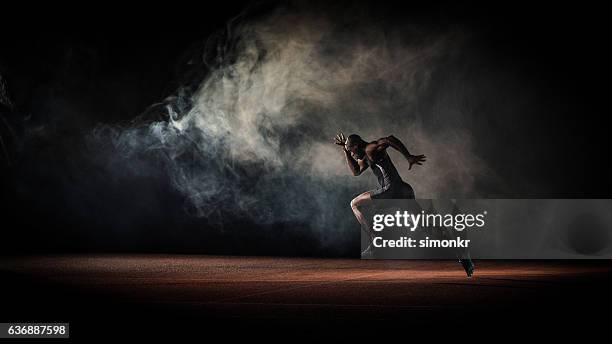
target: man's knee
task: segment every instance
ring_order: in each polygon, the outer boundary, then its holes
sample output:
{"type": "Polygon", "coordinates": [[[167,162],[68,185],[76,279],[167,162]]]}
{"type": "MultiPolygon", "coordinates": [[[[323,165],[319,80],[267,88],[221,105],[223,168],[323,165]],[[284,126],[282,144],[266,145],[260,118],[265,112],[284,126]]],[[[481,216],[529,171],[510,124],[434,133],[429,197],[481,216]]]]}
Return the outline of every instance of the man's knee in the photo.
{"type": "Polygon", "coordinates": [[[351,209],[356,210],[359,204],[359,202],[358,198],[355,198],[351,200],[350,205],[351,209]]]}
{"type": "Polygon", "coordinates": [[[358,210],[362,205],[364,200],[360,197],[355,197],[357,198],[352,199],[350,203],[351,209],[356,210],[358,210]]]}

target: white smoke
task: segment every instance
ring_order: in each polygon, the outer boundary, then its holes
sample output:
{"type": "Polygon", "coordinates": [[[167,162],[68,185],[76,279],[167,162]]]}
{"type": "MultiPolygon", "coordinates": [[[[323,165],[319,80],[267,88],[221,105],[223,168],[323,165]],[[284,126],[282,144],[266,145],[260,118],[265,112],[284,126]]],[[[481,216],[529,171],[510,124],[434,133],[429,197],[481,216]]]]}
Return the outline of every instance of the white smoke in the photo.
{"type": "Polygon", "coordinates": [[[462,118],[469,116],[459,110],[461,98],[436,95],[431,89],[432,75],[462,47],[464,35],[455,33],[430,34],[416,27],[405,27],[392,30],[375,25],[349,25],[340,18],[294,9],[278,9],[274,13],[254,22],[243,22],[232,26],[231,37],[234,43],[229,53],[221,54],[196,91],[189,96],[192,107],[181,112],[168,105],[168,120],[118,127],[100,126],[93,137],[112,140],[113,145],[130,168],[139,170],[142,156],[154,157],[162,162],[174,187],[187,197],[187,207],[193,214],[221,224],[228,215],[246,217],[263,224],[285,221],[304,223],[313,228],[336,226],[340,215],[349,215],[347,200],[366,190],[376,188],[374,177],[352,178],[338,148],[331,139],[340,129],[347,134],[356,133],[369,140],[393,134],[402,140],[412,153],[428,155],[427,162],[410,170],[400,154],[391,153],[401,175],[414,187],[418,198],[477,196],[474,180],[491,177],[487,166],[474,154],[469,132],[463,128],[445,123],[446,118],[462,118]],[[434,99],[439,96],[441,100],[423,105],[422,98],[434,99]]]}

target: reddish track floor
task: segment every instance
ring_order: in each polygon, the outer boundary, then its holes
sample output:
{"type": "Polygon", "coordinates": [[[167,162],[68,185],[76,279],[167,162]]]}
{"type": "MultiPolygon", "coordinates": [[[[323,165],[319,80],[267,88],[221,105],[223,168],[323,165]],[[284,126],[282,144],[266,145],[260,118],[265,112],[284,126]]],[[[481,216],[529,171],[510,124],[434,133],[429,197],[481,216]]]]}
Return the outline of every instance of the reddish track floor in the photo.
{"type": "Polygon", "coordinates": [[[95,332],[94,320],[121,319],[125,326],[123,332],[132,332],[134,324],[125,322],[140,318],[148,329],[152,321],[189,321],[197,329],[205,318],[210,329],[231,320],[233,324],[259,322],[257,327],[272,326],[273,321],[282,322],[286,328],[302,330],[342,322],[358,327],[362,320],[387,324],[389,320],[410,321],[412,326],[428,326],[446,319],[454,323],[459,318],[477,319],[481,322],[507,323],[519,319],[536,323],[544,317],[568,322],[578,314],[595,314],[591,309],[604,307],[610,300],[612,263],[608,261],[557,262],[477,261],[475,277],[466,278],[459,263],[448,261],[381,261],[350,259],[139,255],[98,255],[94,256],[0,257],[2,310],[0,314],[7,321],[56,321],[60,319],[74,323],[75,328],[87,328],[87,332],[95,332]]]}
{"type": "Polygon", "coordinates": [[[329,319],[356,318],[381,319],[440,311],[448,312],[509,307],[550,297],[584,290],[590,283],[610,275],[612,266],[609,262],[557,262],[479,261],[474,278],[466,278],[459,263],[447,261],[382,261],[342,259],[139,255],[102,255],[98,256],[65,256],[0,258],[0,272],[28,278],[60,290],[76,291],[81,295],[94,295],[133,305],[162,306],[179,312],[188,312],[217,317],[317,319],[321,317],[329,319]]]}

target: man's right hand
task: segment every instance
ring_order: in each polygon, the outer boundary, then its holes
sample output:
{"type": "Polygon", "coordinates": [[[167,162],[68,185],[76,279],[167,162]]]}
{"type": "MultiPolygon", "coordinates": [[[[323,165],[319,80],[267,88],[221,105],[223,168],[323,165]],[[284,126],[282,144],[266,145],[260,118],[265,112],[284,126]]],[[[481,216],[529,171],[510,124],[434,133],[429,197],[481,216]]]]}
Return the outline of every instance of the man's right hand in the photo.
{"type": "Polygon", "coordinates": [[[346,140],[347,140],[345,136],[341,131],[339,134],[337,134],[334,140],[336,145],[342,146],[344,151],[346,151],[346,146],[345,148],[346,140]]]}

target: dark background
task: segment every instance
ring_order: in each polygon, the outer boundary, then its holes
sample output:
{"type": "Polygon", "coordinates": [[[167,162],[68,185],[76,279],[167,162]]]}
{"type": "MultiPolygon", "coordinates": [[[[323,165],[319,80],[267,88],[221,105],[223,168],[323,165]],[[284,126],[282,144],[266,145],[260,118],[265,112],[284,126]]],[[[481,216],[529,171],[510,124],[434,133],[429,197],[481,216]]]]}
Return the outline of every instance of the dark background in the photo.
{"type": "MultiPolygon", "coordinates": [[[[0,53],[0,74],[5,82],[10,104],[2,104],[1,134],[6,148],[2,161],[2,236],[0,250],[3,254],[46,252],[169,252],[345,256],[357,251],[360,236],[356,230],[353,244],[343,249],[325,249],[318,246],[314,237],[281,224],[272,232],[247,221],[234,224],[242,231],[194,231],[203,226],[200,219],[183,216],[183,199],[156,175],[118,187],[109,188],[105,184],[74,187],[69,171],[78,169],[94,176],[101,172],[94,166],[81,165],[80,136],[98,123],[116,123],[130,120],[173,92],[184,76],[177,67],[188,52],[246,8],[249,2],[225,2],[205,7],[185,4],[128,6],[124,4],[42,5],[5,9],[2,14],[0,53]],[[50,129],[55,133],[52,138],[43,134],[50,129]]],[[[609,112],[607,108],[609,73],[604,10],[584,3],[580,8],[556,3],[503,2],[494,4],[445,2],[362,2],[360,6],[378,20],[393,24],[411,21],[429,26],[433,30],[456,26],[467,27],[478,33],[477,44],[489,59],[520,69],[523,80],[537,90],[539,109],[537,118],[522,119],[527,125],[510,129],[505,137],[508,147],[496,159],[516,168],[505,169],[502,175],[507,183],[516,186],[522,198],[609,198],[611,193],[608,162],[609,112]],[[538,163],[526,167],[521,160],[536,155],[538,163]]],[[[265,1],[249,11],[249,17],[264,14],[276,5],[265,1]]],[[[341,11],[349,2],[331,6],[330,11],[341,11]]]]}

